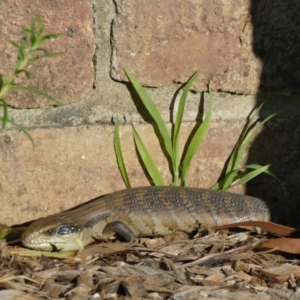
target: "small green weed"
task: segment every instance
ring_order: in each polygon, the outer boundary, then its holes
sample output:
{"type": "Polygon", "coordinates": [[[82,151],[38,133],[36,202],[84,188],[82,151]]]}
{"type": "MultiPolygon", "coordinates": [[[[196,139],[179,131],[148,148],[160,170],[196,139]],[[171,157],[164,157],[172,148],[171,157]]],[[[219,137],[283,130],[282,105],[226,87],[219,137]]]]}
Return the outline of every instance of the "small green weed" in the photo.
{"type": "MultiPolygon", "coordinates": [[[[258,164],[249,164],[241,168],[240,166],[243,156],[258,133],[262,128],[266,122],[273,118],[281,112],[279,112],[272,114],[260,122],[256,119],[260,111],[268,99],[267,99],[251,112],[247,119],[246,125],[245,125],[239,138],[232,152],[224,169],[223,177],[215,184],[210,188],[216,190],[218,189],[227,190],[231,187],[244,184],[253,179],[259,175],[265,173],[277,180],[281,185],[281,183],[274,173],[270,168],[271,164],[263,166],[258,164]]],[[[283,190],[285,188],[282,186],[283,190]]]]}
{"type": "Polygon", "coordinates": [[[4,130],[8,122],[24,133],[29,139],[34,146],[34,141],[28,132],[20,125],[9,119],[8,112],[8,105],[5,99],[5,95],[9,92],[15,90],[21,90],[39,95],[53,102],[57,105],[62,105],[61,103],[49,95],[41,91],[31,87],[26,87],[15,83],[16,78],[23,72],[28,80],[32,76],[26,68],[31,64],[40,59],[56,56],[62,54],[62,52],[56,52],[52,53],[41,47],[43,43],[50,39],[60,38],[61,34],[44,34],[44,27],[40,16],[37,16],[36,19],[32,19],[30,28],[23,28],[23,37],[22,42],[19,44],[13,41],[9,41],[13,46],[18,49],[18,55],[14,69],[11,75],[5,76],[0,75],[0,101],[3,107],[3,113],[1,117],[2,124],[0,129],[4,130]]]}

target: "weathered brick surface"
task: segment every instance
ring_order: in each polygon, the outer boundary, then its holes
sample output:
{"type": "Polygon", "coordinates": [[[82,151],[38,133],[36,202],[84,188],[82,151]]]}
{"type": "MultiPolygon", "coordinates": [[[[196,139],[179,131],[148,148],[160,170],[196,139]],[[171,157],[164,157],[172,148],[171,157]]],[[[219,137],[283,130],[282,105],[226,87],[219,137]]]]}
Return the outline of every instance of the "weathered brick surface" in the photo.
{"type": "MultiPolygon", "coordinates": [[[[22,222],[69,208],[106,193],[118,190],[124,187],[116,162],[113,146],[113,126],[82,126],[60,129],[37,129],[30,132],[36,143],[35,149],[24,135],[16,131],[0,133],[0,196],[1,202],[0,223],[13,224],[22,222]]],[[[229,128],[222,122],[212,126],[208,138],[193,162],[189,176],[189,185],[196,186],[208,187],[216,181],[220,173],[224,162],[235,142],[235,136],[232,132],[240,133],[241,123],[229,128]],[[219,137],[220,133],[227,141],[226,146],[219,137]]],[[[121,143],[124,157],[130,178],[133,186],[149,185],[136,156],[132,138],[131,125],[121,127],[120,132],[121,143]]],[[[156,137],[151,126],[147,125],[138,125],[137,129],[154,158],[167,184],[170,184],[170,177],[166,160],[162,154],[156,137]]],[[[194,124],[184,125],[181,134],[181,143],[185,142],[194,124]]]]}
{"type": "MultiPolygon", "coordinates": [[[[29,131],[37,144],[35,149],[24,135],[14,130],[0,133],[0,196],[1,202],[0,223],[13,224],[23,222],[63,210],[67,209],[101,195],[125,188],[117,167],[113,146],[113,126],[82,126],[65,128],[39,129],[29,131]]],[[[275,221],[279,221],[296,226],[300,226],[298,215],[299,207],[299,142],[296,138],[299,134],[300,126],[293,128],[279,123],[265,129],[259,136],[255,144],[251,149],[248,163],[272,164],[272,168],[286,188],[285,193],[277,181],[268,176],[260,177],[247,187],[247,193],[274,201],[274,209],[271,214],[275,221]],[[271,147],[273,139],[276,139],[276,147],[271,147]]],[[[243,122],[229,122],[219,121],[211,124],[210,128],[202,146],[199,150],[192,162],[188,180],[189,186],[209,187],[216,182],[244,124],[243,122]]],[[[137,158],[133,143],[131,125],[125,125],[120,128],[120,136],[123,153],[128,172],[133,186],[149,185],[137,158]]],[[[137,130],[153,156],[167,185],[171,183],[167,161],[162,153],[152,127],[148,125],[137,125],[137,130]]],[[[183,125],[180,135],[180,148],[181,150],[195,123],[183,125]]],[[[241,193],[245,192],[245,188],[240,186],[232,190],[241,193]]]]}
{"type": "MultiPolygon", "coordinates": [[[[170,119],[170,106],[178,85],[174,83],[185,81],[198,68],[199,75],[194,88],[203,91],[209,81],[214,89],[220,88],[224,93],[215,93],[213,119],[209,135],[193,162],[189,181],[190,185],[208,187],[216,181],[224,163],[240,132],[244,120],[257,100],[256,91],[260,84],[266,87],[277,86],[288,95],[297,91],[299,79],[299,29],[298,14],[300,4],[299,0],[281,1],[220,0],[112,1],[101,0],[81,1],[55,1],[11,0],[2,2],[0,8],[0,74],[13,67],[15,53],[7,39],[20,40],[22,27],[28,26],[35,13],[40,12],[44,20],[47,32],[62,32],[67,34],[62,38],[48,43],[47,47],[54,51],[67,50],[65,55],[49,60],[45,60],[31,67],[34,77],[28,84],[49,93],[68,105],[61,108],[46,107],[34,110],[10,109],[12,119],[28,128],[38,128],[30,131],[37,145],[34,149],[23,134],[13,130],[0,133],[0,197],[1,201],[0,222],[10,224],[24,221],[65,209],[105,193],[124,188],[117,169],[112,144],[113,127],[109,125],[112,117],[118,115],[123,120],[138,122],[147,115],[136,96],[127,86],[111,79],[109,71],[116,80],[125,79],[122,68],[127,65],[144,84],[159,87],[148,89],[166,122],[170,119]],[[96,42],[97,46],[94,58],[95,70],[91,67],[96,42]]],[[[299,222],[299,131],[299,98],[295,96],[272,98],[268,105],[270,109],[263,112],[264,116],[283,110],[278,123],[268,124],[251,147],[249,154],[249,163],[271,164],[286,188],[285,195],[278,183],[269,177],[262,176],[247,186],[247,193],[267,199],[277,198],[283,205],[277,210],[297,227],[299,222]]],[[[123,151],[134,186],[148,184],[137,161],[132,143],[130,126],[121,126],[123,151]]],[[[167,165],[160,151],[150,125],[138,125],[138,130],[145,139],[168,184],[170,180],[167,165]]],[[[186,108],[185,120],[193,121],[202,118],[201,93],[190,93],[186,108]]],[[[9,99],[13,106],[31,108],[51,104],[43,100],[20,94],[9,99]]],[[[182,136],[187,137],[193,125],[185,123],[182,136]]]]}
{"type": "MultiPolygon", "coordinates": [[[[0,73],[6,75],[11,71],[15,64],[17,53],[16,49],[9,43],[9,39],[20,43],[22,36],[22,29],[30,26],[30,22],[35,15],[40,14],[46,29],[46,33],[62,33],[63,37],[46,43],[45,48],[54,51],[65,51],[65,54],[61,56],[36,62],[28,68],[33,75],[30,81],[22,80],[27,86],[34,87],[43,91],[49,94],[65,104],[79,101],[81,97],[85,96],[92,88],[94,77],[94,70],[92,64],[92,60],[94,52],[94,39],[92,7],[89,1],[81,1],[75,2],[70,0],[64,1],[53,1],[43,0],[39,1],[31,0],[13,0],[9,1],[3,1],[0,7],[0,73]]],[[[52,105],[52,103],[40,97],[22,92],[8,96],[9,104],[15,107],[22,108],[34,108],[46,105],[52,105]]]]}
{"type": "Polygon", "coordinates": [[[125,65],[132,70],[142,83],[149,86],[161,86],[174,82],[185,82],[194,71],[199,70],[199,75],[195,86],[197,90],[204,90],[209,82],[216,89],[220,88],[225,91],[244,92],[255,91],[259,83],[260,64],[251,51],[250,0],[227,1],[195,0],[182,1],[178,0],[166,1],[155,0],[147,2],[136,0],[121,1],[117,0],[118,13],[113,25],[113,42],[114,51],[112,71],[113,77],[120,80],[126,79],[122,70],[125,65]]]}

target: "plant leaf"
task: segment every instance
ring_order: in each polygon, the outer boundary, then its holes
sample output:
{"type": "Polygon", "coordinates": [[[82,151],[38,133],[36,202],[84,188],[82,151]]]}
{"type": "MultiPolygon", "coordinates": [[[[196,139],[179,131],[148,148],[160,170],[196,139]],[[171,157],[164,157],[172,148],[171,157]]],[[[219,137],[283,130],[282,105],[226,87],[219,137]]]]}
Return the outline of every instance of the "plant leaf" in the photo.
{"type": "MultiPolygon", "coordinates": [[[[274,178],[281,186],[284,191],[285,191],[285,189],[282,183],[276,175],[272,170],[272,169],[269,168],[263,172],[270,176],[274,178]]],[[[254,169],[256,170],[262,167],[261,165],[255,164],[250,164],[245,166],[246,169],[254,169]]]]}
{"type": "MultiPolygon", "coordinates": [[[[215,184],[212,188],[217,188],[226,189],[230,187],[234,181],[243,178],[244,174],[249,174],[249,171],[245,172],[239,170],[238,167],[244,154],[251,143],[259,131],[265,123],[275,116],[281,112],[279,112],[271,115],[266,118],[260,123],[255,120],[263,106],[269,99],[271,95],[269,95],[258,107],[254,108],[248,117],[247,121],[239,138],[230,156],[225,170],[224,179],[215,184]]],[[[271,170],[268,169],[263,171],[276,179],[282,185],[279,180],[271,170]]],[[[245,167],[246,168],[259,169],[263,166],[253,164],[245,167]]],[[[252,175],[256,175],[255,171],[252,175]]]]}
{"type": "Polygon", "coordinates": [[[51,96],[45,93],[33,88],[16,85],[13,85],[11,89],[16,90],[25,90],[25,91],[33,93],[41,96],[45,98],[50,101],[54,102],[57,106],[62,106],[63,104],[51,96]]]}
{"type": "Polygon", "coordinates": [[[238,181],[236,185],[241,185],[246,183],[256,177],[262,173],[264,173],[269,169],[271,165],[269,164],[270,165],[261,166],[253,171],[247,172],[246,173],[246,174],[242,176],[242,178],[238,181]]]}
{"type": "Polygon", "coordinates": [[[124,70],[128,78],[132,84],[139,96],[141,100],[153,119],[158,129],[160,135],[163,141],[163,144],[168,155],[172,162],[173,162],[173,155],[171,138],[166,126],[160,114],[152,100],[146,91],[138,81],[136,77],[126,68],[124,68],[124,70]]]}
{"type": "Polygon", "coordinates": [[[7,119],[7,122],[11,124],[19,130],[29,139],[33,146],[35,146],[34,140],[33,140],[31,136],[27,131],[25,128],[9,119],[7,119]]]}
{"type": "Polygon", "coordinates": [[[209,87],[209,107],[205,117],[202,123],[197,130],[193,136],[189,144],[186,152],[184,157],[182,161],[182,165],[181,169],[182,171],[181,176],[181,180],[184,186],[187,184],[186,179],[187,175],[190,165],[192,159],[194,155],[197,151],[201,144],[208,130],[212,114],[213,109],[213,105],[212,94],[209,87]]]}
{"type": "Polygon", "coordinates": [[[8,107],[6,101],[4,99],[0,99],[0,103],[1,101],[3,105],[3,115],[1,119],[2,119],[2,123],[1,128],[3,131],[6,127],[6,125],[8,118],[8,107]]]}
{"type": "Polygon", "coordinates": [[[183,92],[179,101],[178,109],[174,126],[172,140],[173,150],[174,172],[173,176],[174,176],[173,184],[178,186],[179,168],[179,156],[178,152],[179,144],[179,136],[183,115],[184,110],[187,96],[192,84],[195,79],[197,75],[197,72],[195,72],[188,81],[184,88],[183,92]]]}
{"type": "Polygon", "coordinates": [[[237,148],[236,160],[233,166],[234,169],[237,168],[244,154],[248,148],[250,144],[253,140],[254,138],[257,134],[260,129],[261,131],[261,129],[265,123],[280,113],[281,112],[277,112],[277,113],[272,114],[266,118],[261,122],[256,125],[256,129],[255,127],[251,132],[249,132],[247,136],[242,143],[238,149],[237,148]]]}
{"type": "Polygon", "coordinates": [[[139,155],[145,167],[155,186],[165,186],[164,181],[159,172],[154,161],[151,156],[141,139],[136,130],[133,124],[132,125],[133,135],[134,139],[137,149],[139,155]]]}
{"type": "MultiPolygon", "coordinates": [[[[256,133],[252,135],[246,144],[246,147],[241,147],[251,130],[255,123],[254,119],[257,117],[260,111],[264,105],[269,99],[271,95],[270,95],[256,108],[254,108],[247,119],[246,125],[243,129],[241,134],[238,140],[230,157],[225,173],[226,173],[237,168],[243,155],[256,133]]],[[[271,118],[275,116],[277,114],[273,114],[264,120],[260,125],[261,126],[271,118]]]]}
{"type": "Polygon", "coordinates": [[[118,117],[117,117],[115,122],[114,135],[114,145],[115,153],[117,161],[118,166],[123,180],[127,188],[131,188],[131,184],[128,175],[123,157],[122,152],[119,134],[119,124],[118,117]]]}
{"type": "Polygon", "coordinates": [[[240,149],[241,146],[246,137],[249,133],[251,129],[255,122],[253,121],[255,117],[256,117],[263,106],[267,99],[261,103],[259,107],[253,109],[253,110],[250,114],[247,119],[246,125],[245,125],[239,138],[234,148],[229,160],[228,165],[227,163],[226,173],[237,168],[240,161],[239,162],[238,156],[240,149]]]}
{"type": "Polygon", "coordinates": [[[58,33],[56,34],[50,34],[44,35],[44,38],[48,40],[49,39],[55,39],[64,35],[63,33],[58,33]]]}
{"type": "Polygon", "coordinates": [[[232,170],[227,173],[224,179],[220,181],[213,185],[210,189],[215,190],[220,190],[218,189],[226,190],[231,186],[232,182],[234,182],[237,178],[240,171],[238,170],[232,170]]]}
{"type": "Polygon", "coordinates": [[[65,53],[66,52],[53,52],[55,53],[51,53],[40,55],[38,55],[32,58],[28,61],[28,64],[31,64],[37,60],[46,58],[55,57],[65,53]]]}
{"type": "Polygon", "coordinates": [[[30,79],[31,77],[31,75],[29,71],[22,69],[20,70],[18,70],[15,72],[16,74],[17,75],[21,73],[24,73],[27,79],[30,79]]]}

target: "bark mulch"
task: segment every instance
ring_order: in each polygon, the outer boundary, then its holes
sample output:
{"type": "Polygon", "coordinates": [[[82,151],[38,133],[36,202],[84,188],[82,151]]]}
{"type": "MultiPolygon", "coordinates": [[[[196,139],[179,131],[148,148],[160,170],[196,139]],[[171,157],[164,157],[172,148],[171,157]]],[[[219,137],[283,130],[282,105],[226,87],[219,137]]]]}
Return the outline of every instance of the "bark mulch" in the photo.
{"type": "Polygon", "coordinates": [[[251,300],[258,299],[262,300],[275,299],[300,299],[300,269],[298,256],[286,255],[282,253],[263,249],[261,247],[264,236],[260,236],[248,231],[242,232],[232,232],[228,231],[216,232],[204,231],[191,239],[186,235],[180,232],[162,238],[148,239],[138,239],[133,243],[123,243],[118,241],[100,242],[88,247],[75,256],[64,258],[49,257],[42,255],[28,257],[26,253],[19,249],[8,245],[3,240],[0,246],[0,300],[66,299],[75,300],[102,299],[172,299],[176,300],[191,299],[228,299],[251,300]]]}

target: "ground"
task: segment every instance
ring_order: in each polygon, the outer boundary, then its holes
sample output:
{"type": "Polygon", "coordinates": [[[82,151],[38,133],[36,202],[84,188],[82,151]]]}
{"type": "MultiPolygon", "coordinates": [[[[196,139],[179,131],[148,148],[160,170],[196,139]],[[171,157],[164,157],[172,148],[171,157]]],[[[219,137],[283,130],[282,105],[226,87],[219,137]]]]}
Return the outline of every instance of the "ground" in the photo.
{"type": "Polygon", "coordinates": [[[297,255],[287,255],[282,252],[266,250],[261,246],[266,237],[250,231],[234,232],[225,230],[218,232],[203,230],[193,237],[189,237],[185,234],[179,232],[162,238],[148,239],[137,239],[132,243],[123,243],[118,241],[98,242],[85,248],[81,253],[74,255],[70,253],[66,254],[54,253],[47,257],[42,255],[36,256],[36,252],[27,252],[20,248],[9,246],[3,241],[1,245],[0,290],[0,298],[4,300],[65,299],[81,300],[94,299],[199,299],[300,299],[300,269],[297,255]],[[65,258],[51,257],[60,255],[66,256],[65,258]]]}

